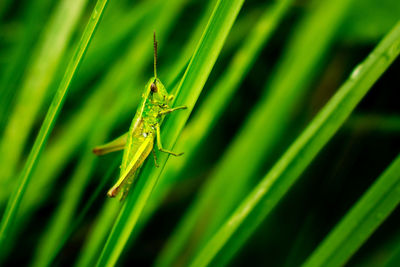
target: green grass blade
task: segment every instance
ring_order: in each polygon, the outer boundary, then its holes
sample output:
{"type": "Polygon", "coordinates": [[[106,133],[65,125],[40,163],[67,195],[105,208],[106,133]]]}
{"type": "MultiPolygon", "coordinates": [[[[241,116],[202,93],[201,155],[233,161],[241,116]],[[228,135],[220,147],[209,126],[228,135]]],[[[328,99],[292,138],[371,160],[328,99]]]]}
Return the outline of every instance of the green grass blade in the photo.
{"type": "Polygon", "coordinates": [[[28,26],[23,29],[22,37],[17,42],[11,53],[12,55],[7,63],[7,65],[0,77],[0,132],[2,133],[5,127],[5,124],[10,115],[12,104],[15,100],[15,96],[18,90],[19,85],[27,64],[27,58],[29,58],[32,52],[30,49],[35,43],[37,37],[41,31],[41,27],[45,22],[49,13],[50,5],[53,2],[49,0],[40,0],[33,2],[28,2],[26,7],[27,13],[24,19],[24,23],[28,26]]]}
{"type": "MultiPolygon", "coordinates": [[[[231,28],[244,1],[239,0],[233,1],[222,0],[217,2],[216,6],[207,26],[185,73],[177,92],[176,105],[187,105],[190,111],[193,107],[201,91],[216,60],[228,33],[231,28]]],[[[97,265],[100,266],[110,266],[115,265],[124,247],[136,225],[138,219],[154,187],[160,174],[162,167],[157,169],[153,168],[153,163],[148,161],[145,165],[141,176],[132,192],[129,194],[104,248],[97,265]]],[[[162,136],[164,144],[168,149],[175,142],[180,132],[184,126],[189,116],[190,112],[180,112],[168,118],[164,126],[162,136]]],[[[167,155],[159,155],[159,162],[160,166],[164,166],[167,159],[167,155]]]]}
{"type": "Polygon", "coordinates": [[[68,66],[47,114],[26,163],[18,180],[17,185],[8,203],[1,222],[0,229],[0,247],[3,247],[10,228],[14,222],[23,196],[30,181],[31,174],[37,163],[38,159],[50,133],[54,125],[63,103],[68,90],[69,85],[80,63],[103,13],[107,0],[98,0],[92,14],[76,50],[68,66]]]}
{"type": "Polygon", "coordinates": [[[350,258],[384,221],[400,202],[400,153],[389,167],[385,170],[371,187],[351,209],[311,255],[302,266],[343,266],[350,258]]]}
{"type": "Polygon", "coordinates": [[[293,37],[289,38],[288,45],[277,67],[276,73],[264,89],[265,93],[254,108],[218,165],[209,181],[199,193],[199,196],[192,205],[165,247],[158,262],[162,266],[168,266],[173,258],[182,260],[183,255],[190,255],[200,248],[241,201],[254,181],[254,176],[272,152],[287,128],[294,109],[299,103],[307,91],[312,80],[318,70],[318,64],[330,46],[339,26],[343,20],[351,1],[346,0],[331,2],[320,2],[310,14],[306,16],[295,30],[293,37]],[[251,160],[244,161],[243,155],[251,155],[251,160]],[[224,197],[220,198],[223,191],[224,197]],[[229,186],[229,190],[224,189],[229,186]]]}
{"type": "MultiPolygon", "coordinates": [[[[228,219],[224,223],[193,260],[192,266],[205,266],[211,263],[224,246],[228,244],[240,226],[251,230],[247,232],[247,238],[256,227],[272,210],[296,181],[322,148],[328,142],[376,81],[390,65],[398,55],[400,51],[400,22],[394,29],[387,35],[367,58],[358,66],[354,69],[349,78],[284,154],[261,181],[244,200],[228,219]]],[[[246,239],[242,237],[242,246],[246,239]]]]}
{"type": "MultiPolygon", "coordinates": [[[[92,171],[96,165],[97,159],[92,152],[92,148],[99,144],[104,143],[109,133],[108,129],[112,129],[115,119],[122,111],[123,105],[115,105],[103,116],[101,121],[94,125],[93,131],[87,143],[80,161],[64,191],[64,195],[61,199],[61,202],[54,214],[39,242],[36,250],[36,254],[32,261],[32,266],[50,266],[52,260],[57,252],[59,242],[67,231],[69,227],[73,223],[75,213],[81,201],[84,190],[88,182],[92,171]]],[[[121,94],[122,101],[128,102],[130,99],[123,94],[121,94]]]]}
{"type": "Polygon", "coordinates": [[[0,162],[0,168],[2,171],[0,174],[0,180],[6,184],[0,188],[0,199],[8,196],[8,191],[9,183],[13,185],[15,179],[11,179],[15,174],[17,165],[21,159],[24,148],[35,121],[55,74],[64,54],[67,45],[75,29],[81,15],[88,0],[80,0],[71,5],[70,1],[65,0],[60,2],[49,22],[47,28],[33,53],[32,62],[27,68],[28,71],[22,84],[22,88],[19,90],[15,105],[12,112],[0,143],[0,151],[4,156],[0,162]]]}

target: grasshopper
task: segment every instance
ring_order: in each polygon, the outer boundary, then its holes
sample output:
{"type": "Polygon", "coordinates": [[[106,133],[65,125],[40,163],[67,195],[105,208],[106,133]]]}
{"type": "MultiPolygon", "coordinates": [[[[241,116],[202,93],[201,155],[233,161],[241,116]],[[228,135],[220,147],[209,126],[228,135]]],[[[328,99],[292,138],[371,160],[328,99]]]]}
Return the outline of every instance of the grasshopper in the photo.
{"type": "Polygon", "coordinates": [[[109,190],[107,194],[110,197],[115,197],[122,189],[121,199],[125,198],[133,181],[143,163],[152,150],[154,155],[155,164],[158,168],[156,157],[154,150],[154,140],[156,137],[158,150],[178,157],[184,153],[175,153],[163,148],[160,136],[160,124],[164,115],[177,110],[186,109],[186,105],[172,108],[169,105],[174,96],[168,93],[161,81],[157,77],[157,45],[156,36],[154,32],[154,76],[150,79],[145,87],[141,100],[128,132],[114,140],[106,144],[94,148],[93,151],[96,155],[103,155],[112,152],[124,149],[119,179],[109,190]]]}

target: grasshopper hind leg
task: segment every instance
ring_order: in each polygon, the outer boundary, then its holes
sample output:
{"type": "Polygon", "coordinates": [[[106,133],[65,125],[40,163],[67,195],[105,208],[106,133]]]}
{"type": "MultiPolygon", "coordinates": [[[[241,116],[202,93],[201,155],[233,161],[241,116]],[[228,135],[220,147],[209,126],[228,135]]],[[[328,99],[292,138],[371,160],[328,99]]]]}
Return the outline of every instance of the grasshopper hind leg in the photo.
{"type": "Polygon", "coordinates": [[[162,146],[162,144],[160,134],[160,126],[158,123],[156,126],[157,142],[158,149],[162,152],[176,156],[180,156],[184,154],[183,152],[181,153],[176,153],[172,151],[164,149],[162,146]]]}

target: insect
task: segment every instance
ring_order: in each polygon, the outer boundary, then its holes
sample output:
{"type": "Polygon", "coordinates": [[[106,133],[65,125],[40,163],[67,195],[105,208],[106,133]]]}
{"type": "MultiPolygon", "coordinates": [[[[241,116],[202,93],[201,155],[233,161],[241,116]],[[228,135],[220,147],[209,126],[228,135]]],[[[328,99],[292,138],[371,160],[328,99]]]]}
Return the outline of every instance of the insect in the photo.
{"type": "Polygon", "coordinates": [[[114,140],[106,144],[94,148],[93,151],[96,155],[103,155],[112,152],[124,149],[122,163],[120,167],[120,175],[118,181],[109,190],[107,194],[110,197],[114,197],[122,190],[121,199],[125,198],[133,181],[140,167],[152,151],[156,166],[158,167],[154,150],[154,140],[157,139],[157,146],[160,151],[176,156],[182,155],[184,153],[175,153],[163,148],[160,136],[160,124],[163,116],[174,111],[188,108],[185,106],[181,106],[172,108],[168,105],[175,96],[169,94],[160,80],[157,76],[157,45],[156,36],[154,32],[154,76],[150,79],[145,87],[141,100],[128,132],[114,140]]]}

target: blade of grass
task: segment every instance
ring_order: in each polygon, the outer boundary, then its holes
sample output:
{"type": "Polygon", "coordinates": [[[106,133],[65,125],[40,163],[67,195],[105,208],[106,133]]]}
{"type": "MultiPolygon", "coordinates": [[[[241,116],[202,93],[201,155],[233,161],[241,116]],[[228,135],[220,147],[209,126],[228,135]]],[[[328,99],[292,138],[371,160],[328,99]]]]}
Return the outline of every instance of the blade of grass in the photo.
{"type": "Polygon", "coordinates": [[[271,155],[276,145],[287,128],[294,109],[305,94],[313,78],[319,70],[318,65],[331,44],[337,30],[344,18],[351,0],[331,2],[327,1],[321,2],[303,19],[299,26],[294,29],[294,35],[289,39],[287,47],[272,79],[265,87],[263,96],[254,108],[231,145],[222,157],[213,174],[209,179],[170,238],[157,261],[158,266],[169,266],[174,258],[182,262],[182,257],[189,257],[198,250],[237,206],[255,181],[253,177],[271,155]],[[245,155],[251,155],[251,160],[247,160],[245,155]],[[224,197],[220,198],[223,191],[224,197]],[[224,189],[229,186],[229,190],[224,189]]]}
{"type": "Polygon", "coordinates": [[[10,116],[11,108],[14,102],[16,94],[20,85],[20,81],[26,68],[28,57],[29,59],[32,52],[30,48],[34,45],[38,35],[40,34],[42,29],[41,27],[47,18],[52,1],[48,0],[39,0],[32,2],[28,2],[25,13],[27,13],[23,19],[25,27],[23,29],[23,33],[21,39],[17,41],[13,48],[12,55],[6,67],[1,75],[0,80],[0,132],[2,134],[7,120],[10,116]]]}
{"type": "MultiPolygon", "coordinates": [[[[102,116],[102,120],[94,126],[81,159],[65,189],[64,194],[57,209],[53,214],[49,223],[45,228],[44,234],[42,234],[37,246],[36,253],[32,261],[32,266],[49,266],[57,251],[59,240],[61,240],[74,220],[74,215],[79,205],[86,186],[89,181],[90,175],[97,163],[97,159],[92,152],[92,148],[101,143],[105,142],[110,130],[115,122],[115,118],[118,117],[125,105],[113,105],[106,114],[102,116]]],[[[116,102],[127,102],[131,100],[124,94],[120,94],[121,100],[116,102]]]]}
{"type": "Polygon", "coordinates": [[[218,121],[223,112],[229,104],[235,93],[250,70],[265,44],[268,40],[288,9],[292,1],[285,1],[278,2],[274,7],[268,6],[256,24],[251,26],[252,30],[249,34],[249,37],[245,40],[232,58],[226,70],[216,83],[211,92],[198,108],[196,113],[188,124],[184,129],[175,147],[175,151],[185,151],[185,157],[169,159],[170,163],[166,167],[145,211],[142,221],[146,221],[151,215],[176,182],[183,174],[184,168],[187,164],[195,159],[197,151],[218,121]]]}
{"type": "Polygon", "coordinates": [[[376,181],[327,236],[308,258],[302,266],[343,266],[350,258],[384,221],[400,202],[400,153],[389,167],[384,171],[376,181]]]}
{"type": "MultiPolygon", "coordinates": [[[[190,111],[193,107],[216,60],[228,33],[232,26],[243,3],[243,0],[230,1],[224,0],[217,1],[217,3],[213,13],[192,58],[177,91],[176,105],[187,105],[190,111]]],[[[159,155],[159,163],[161,168],[155,169],[149,161],[145,164],[142,175],[145,179],[139,179],[134,189],[128,196],[119,215],[96,266],[110,266],[115,265],[125,245],[128,240],[145,205],[156,183],[161,171],[167,160],[167,155],[159,155]]],[[[189,116],[190,112],[182,112],[179,114],[175,114],[167,120],[163,129],[162,140],[167,148],[171,147],[171,144],[175,143],[178,136],[189,116]]]]}
{"type": "Polygon", "coordinates": [[[297,180],[313,159],[324,146],[328,142],[376,81],[390,65],[398,55],[400,51],[400,21],[395,27],[380,43],[365,60],[365,61],[354,69],[349,78],[318,114],[314,119],[277,162],[262,180],[243,201],[240,205],[224,223],[196,256],[192,262],[192,266],[205,266],[211,263],[224,246],[229,244],[235,233],[239,233],[238,228],[242,226],[239,236],[235,236],[241,241],[236,245],[239,249],[260,223],[271,211],[297,180]]]}
{"type": "Polygon", "coordinates": [[[47,28],[37,46],[33,52],[32,62],[27,66],[28,71],[23,82],[22,87],[18,93],[17,99],[0,143],[0,151],[4,156],[0,162],[0,181],[5,184],[0,187],[0,199],[4,199],[8,196],[10,192],[8,183],[14,184],[15,179],[11,179],[15,174],[17,165],[21,159],[23,151],[39,110],[40,109],[51,82],[64,54],[67,45],[74,31],[88,0],[82,0],[76,1],[72,6],[69,0],[65,0],[60,2],[47,24],[47,28]]]}
{"type": "Polygon", "coordinates": [[[71,59],[64,76],[57,91],[37,137],[26,163],[18,180],[14,191],[9,200],[0,225],[0,248],[4,246],[8,232],[14,221],[26,189],[29,184],[31,175],[49,135],[54,125],[66,96],[68,89],[70,83],[80,63],[103,13],[107,0],[98,0],[93,10],[92,15],[83,33],[81,40],[78,45],[74,55],[71,59]]]}

